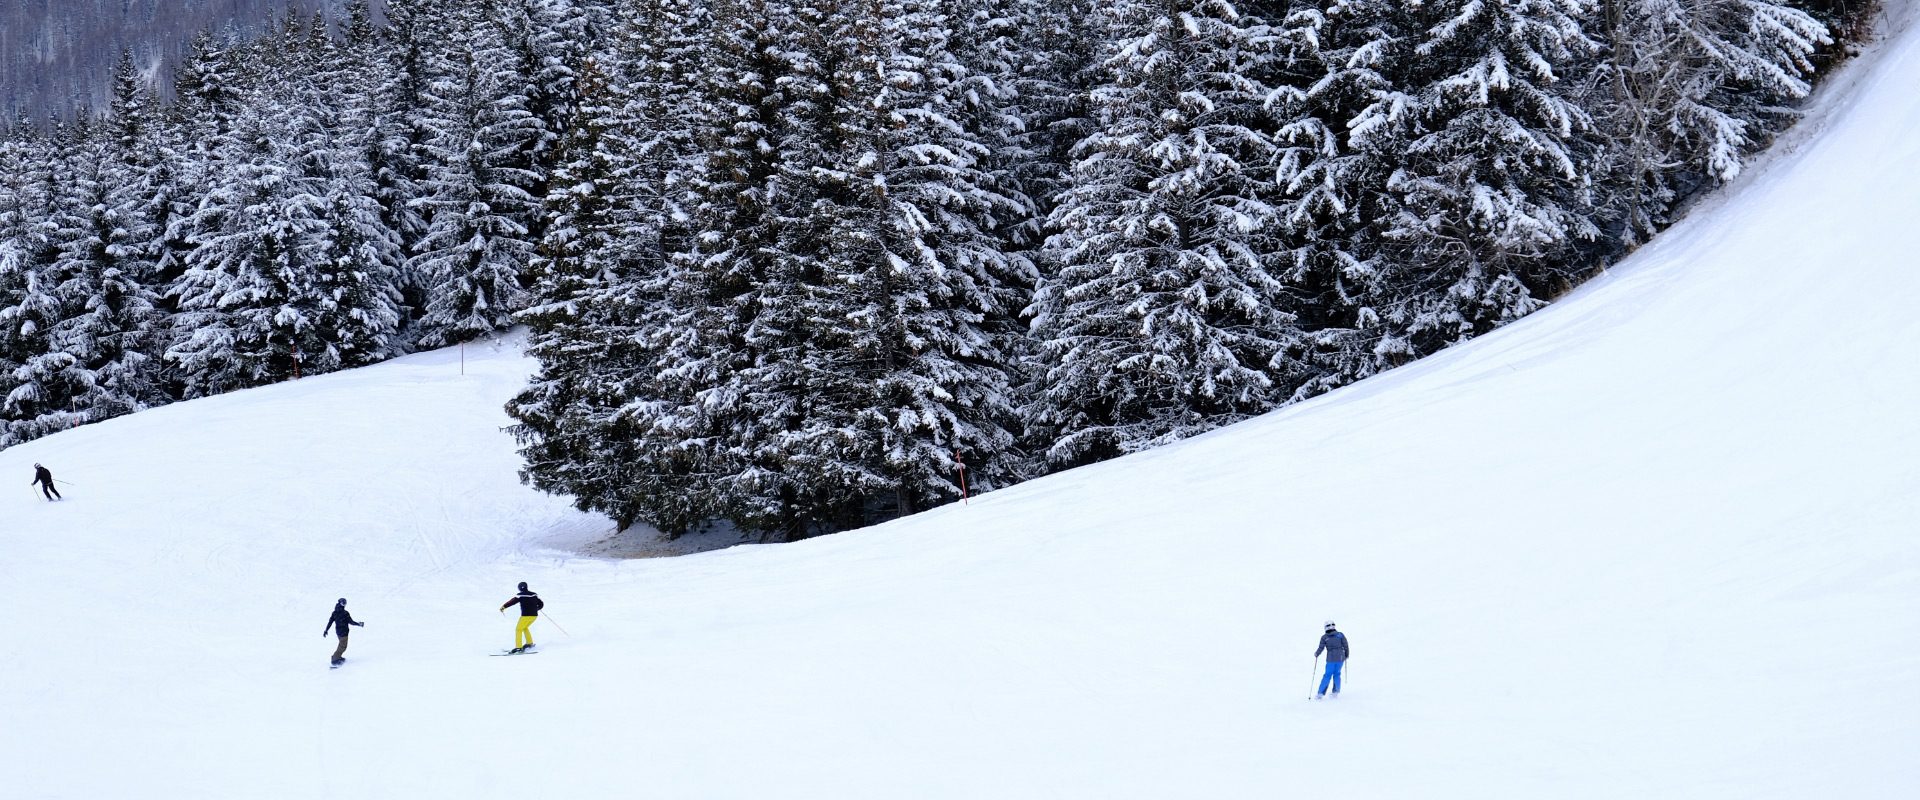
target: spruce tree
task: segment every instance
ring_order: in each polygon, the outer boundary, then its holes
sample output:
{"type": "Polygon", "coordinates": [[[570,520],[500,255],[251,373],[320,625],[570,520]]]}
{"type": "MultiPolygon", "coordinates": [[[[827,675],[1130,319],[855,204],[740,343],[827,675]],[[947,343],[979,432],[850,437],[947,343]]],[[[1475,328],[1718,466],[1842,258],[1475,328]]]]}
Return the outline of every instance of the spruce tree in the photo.
{"type": "Polygon", "coordinates": [[[1104,12],[1114,38],[1092,97],[1098,129],[1076,147],[1072,181],[1049,220],[1058,232],[1048,241],[1048,260],[1056,269],[1040,283],[1032,311],[1041,350],[1037,397],[1026,413],[1027,424],[1047,446],[1047,460],[1054,466],[1072,466],[1169,442],[1274,407],[1275,373],[1291,369],[1282,359],[1298,333],[1282,307],[1284,286],[1269,270],[1274,212],[1261,170],[1273,157],[1257,27],[1219,0],[1124,1],[1104,12]]]}
{"type": "Polygon", "coordinates": [[[686,177],[687,235],[674,252],[670,268],[648,283],[661,299],[638,335],[658,357],[657,365],[642,365],[628,421],[637,438],[636,461],[654,474],[700,473],[705,479],[673,495],[665,511],[681,515],[714,513],[755,529],[791,538],[803,537],[823,512],[810,506],[787,472],[778,441],[797,426],[806,354],[796,351],[803,335],[801,259],[790,258],[794,235],[787,222],[805,216],[812,167],[822,165],[807,118],[823,87],[817,62],[801,47],[800,18],[780,0],[731,0],[713,6],[714,52],[690,126],[697,151],[686,177]]]}
{"type": "Polygon", "coordinates": [[[831,167],[813,170],[818,195],[809,220],[820,236],[805,307],[813,398],[782,445],[802,494],[828,509],[887,496],[901,514],[959,496],[954,459],[966,457],[983,489],[1014,477],[1011,321],[1032,278],[1030,263],[1004,245],[998,234],[1030,210],[995,172],[1007,98],[995,97],[989,76],[978,75],[954,50],[958,20],[932,0],[877,0],[813,29],[835,102],[816,105],[831,167]]]}
{"type": "Polygon", "coordinates": [[[1384,331],[1378,311],[1389,300],[1383,280],[1384,259],[1372,234],[1371,222],[1384,214],[1387,182],[1396,160],[1352,147],[1347,123],[1363,112],[1379,93],[1392,90],[1383,59],[1399,34],[1388,20],[1355,15],[1349,7],[1279,2],[1259,6],[1270,22],[1263,45],[1271,50],[1262,79],[1273,88],[1265,100],[1273,125],[1274,156],[1272,171],[1276,229],[1283,245],[1273,255],[1273,272],[1285,285],[1285,310],[1294,315],[1301,334],[1293,357],[1299,372],[1283,378],[1280,388],[1288,401],[1303,399],[1372,375],[1383,367],[1375,348],[1384,331]]]}
{"type": "Polygon", "coordinates": [[[1579,0],[1437,0],[1413,7],[1385,1],[1354,9],[1359,16],[1408,34],[1386,44],[1385,70],[1390,85],[1350,123],[1356,148],[1376,159],[1394,162],[1384,212],[1376,224],[1390,296],[1382,311],[1387,333],[1376,350],[1390,364],[1422,356],[1507,323],[1536,309],[1590,267],[1574,259],[1576,245],[1599,234],[1590,217],[1591,167],[1577,141],[1590,127],[1589,116],[1568,98],[1559,73],[1595,48],[1578,23],[1579,0]]]}
{"type": "Polygon", "coordinates": [[[529,166],[530,150],[546,135],[543,125],[526,107],[525,85],[500,28],[485,17],[493,2],[470,5],[457,15],[458,46],[428,70],[434,77],[427,86],[423,153],[429,159],[423,197],[415,202],[429,218],[428,228],[417,244],[408,268],[427,290],[419,344],[430,347],[464,341],[506,328],[531,299],[526,273],[535,245],[534,233],[539,201],[531,192],[545,178],[529,166]]]}
{"type": "Polygon", "coordinates": [[[1580,98],[1597,119],[1602,221],[1627,245],[1641,243],[1666,223],[1675,204],[1703,186],[1732,179],[1740,170],[1742,158],[1767,142],[1771,132],[1792,115],[1787,103],[1807,95],[1815,50],[1832,41],[1826,26],[1804,11],[1770,0],[1599,0],[1589,18],[1607,33],[1606,56],[1589,71],[1592,83],[1580,98]]]}
{"type": "Polygon", "coordinates": [[[603,511],[623,526],[644,521],[676,536],[714,514],[692,471],[699,468],[675,438],[661,436],[647,424],[663,401],[655,373],[666,365],[654,337],[673,330],[663,295],[674,283],[665,254],[687,244],[676,194],[693,143],[685,125],[703,59],[702,8],[679,0],[636,0],[620,5],[624,21],[601,53],[580,70],[578,111],[570,124],[548,197],[546,234],[535,260],[538,301],[518,318],[530,326],[529,352],[541,361],[540,371],[509,407],[527,464],[522,477],[538,488],[572,495],[582,509],[603,511]]]}
{"type": "Polygon", "coordinates": [[[49,352],[49,335],[62,314],[59,303],[52,291],[51,271],[60,247],[54,235],[58,187],[58,136],[43,135],[31,121],[16,121],[6,141],[0,141],[0,415],[2,444],[11,444],[10,422],[37,416],[38,398],[25,364],[49,352]]]}
{"type": "Polygon", "coordinates": [[[177,366],[187,396],[200,396],[363,364],[389,354],[398,320],[394,267],[399,258],[394,234],[384,226],[360,137],[364,115],[346,102],[353,96],[326,90],[339,76],[317,65],[340,63],[328,40],[323,39],[301,46],[316,50],[305,57],[285,48],[277,55],[285,59],[309,58],[305,79],[254,92],[231,132],[215,143],[215,160],[224,169],[193,213],[175,226],[186,233],[188,269],[170,290],[182,312],[176,316],[177,338],[166,357],[177,366]]]}
{"type": "Polygon", "coordinates": [[[300,85],[282,119],[281,156],[291,162],[291,178],[299,191],[293,201],[313,205],[319,222],[303,245],[308,250],[314,272],[308,277],[316,345],[328,348],[315,371],[364,365],[398,352],[401,317],[399,275],[404,259],[400,234],[390,226],[374,164],[367,159],[380,151],[371,141],[379,133],[375,123],[376,109],[366,93],[336,90],[355,85],[354,64],[327,34],[324,22],[317,18],[306,47],[309,78],[300,85]]]}
{"type": "Polygon", "coordinates": [[[201,32],[192,40],[190,53],[181,66],[175,82],[175,100],[166,113],[170,135],[166,137],[165,158],[173,189],[169,197],[156,199],[169,205],[155,210],[155,219],[164,223],[161,229],[165,249],[159,254],[158,280],[168,283],[181,279],[187,269],[187,254],[193,247],[186,239],[192,233],[189,221],[201,199],[208,195],[227,168],[217,145],[228,138],[242,110],[244,89],[241,69],[234,64],[236,46],[231,40],[218,40],[209,32],[201,32]]]}
{"type": "Polygon", "coordinates": [[[583,510],[603,510],[624,527],[653,516],[631,496],[639,481],[624,456],[632,436],[621,431],[617,413],[627,404],[625,377],[634,360],[633,323],[646,309],[617,301],[642,278],[635,265],[642,260],[650,241],[629,239],[636,190],[626,181],[633,175],[626,145],[635,139],[624,115],[624,95],[591,59],[581,68],[579,103],[561,145],[546,202],[545,235],[533,261],[538,301],[516,317],[529,327],[528,352],[542,365],[527,387],[507,405],[518,423],[513,429],[527,462],[521,476],[536,488],[572,495],[583,510]]]}
{"type": "MultiPolygon", "coordinates": [[[[418,160],[422,129],[414,119],[421,95],[424,24],[420,20],[418,0],[394,0],[386,6],[387,27],[381,30],[372,23],[366,0],[356,0],[351,6],[343,47],[348,71],[346,90],[352,94],[351,104],[364,115],[361,143],[385,229],[393,232],[402,255],[410,254],[426,223],[410,201],[421,194],[422,167],[418,160]]],[[[407,288],[404,268],[396,277],[401,288],[407,288]]]]}
{"type": "Polygon", "coordinates": [[[83,423],[110,418],[165,402],[158,366],[161,315],[153,285],[159,242],[152,212],[153,155],[150,151],[156,119],[148,112],[148,91],[136,74],[130,57],[124,53],[116,69],[113,103],[106,123],[69,152],[58,219],[60,252],[54,268],[65,317],[55,327],[50,358],[72,358],[67,378],[48,382],[41,392],[40,417],[14,426],[15,439],[24,439],[83,423]]]}

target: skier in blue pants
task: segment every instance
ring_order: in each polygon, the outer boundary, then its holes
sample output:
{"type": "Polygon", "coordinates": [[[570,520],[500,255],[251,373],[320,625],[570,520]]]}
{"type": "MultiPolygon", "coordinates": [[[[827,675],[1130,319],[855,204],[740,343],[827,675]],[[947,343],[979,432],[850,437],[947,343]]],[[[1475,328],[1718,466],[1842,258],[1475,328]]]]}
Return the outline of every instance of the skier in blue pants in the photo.
{"type": "Polygon", "coordinates": [[[1331,684],[1333,694],[1337,697],[1341,689],[1341,672],[1350,652],[1347,640],[1343,633],[1336,630],[1334,621],[1327,621],[1325,625],[1325,631],[1315,652],[1316,657],[1324,652],[1327,658],[1326,668],[1319,685],[1318,696],[1324,698],[1331,684]]]}

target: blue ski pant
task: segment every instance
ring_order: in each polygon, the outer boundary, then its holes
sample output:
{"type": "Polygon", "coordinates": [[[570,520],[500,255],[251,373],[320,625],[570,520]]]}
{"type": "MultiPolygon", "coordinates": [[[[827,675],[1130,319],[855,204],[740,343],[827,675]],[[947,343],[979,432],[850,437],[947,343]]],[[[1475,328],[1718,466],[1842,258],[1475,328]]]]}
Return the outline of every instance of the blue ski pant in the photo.
{"type": "Polygon", "coordinates": [[[1319,686],[1318,693],[1323,696],[1327,693],[1330,682],[1332,690],[1336,694],[1341,691],[1341,673],[1345,662],[1328,662],[1319,686]]]}

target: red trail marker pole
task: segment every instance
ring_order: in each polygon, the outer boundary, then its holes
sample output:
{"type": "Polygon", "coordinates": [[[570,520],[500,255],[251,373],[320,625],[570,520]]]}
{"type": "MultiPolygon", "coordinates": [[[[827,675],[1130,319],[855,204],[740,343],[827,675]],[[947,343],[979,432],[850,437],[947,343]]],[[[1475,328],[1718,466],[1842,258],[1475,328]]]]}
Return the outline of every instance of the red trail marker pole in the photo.
{"type": "Polygon", "coordinates": [[[966,477],[966,467],[959,451],[955,449],[954,454],[959,485],[962,490],[962,495],[963,505],[967,504],[969,494],[966,477]]]}

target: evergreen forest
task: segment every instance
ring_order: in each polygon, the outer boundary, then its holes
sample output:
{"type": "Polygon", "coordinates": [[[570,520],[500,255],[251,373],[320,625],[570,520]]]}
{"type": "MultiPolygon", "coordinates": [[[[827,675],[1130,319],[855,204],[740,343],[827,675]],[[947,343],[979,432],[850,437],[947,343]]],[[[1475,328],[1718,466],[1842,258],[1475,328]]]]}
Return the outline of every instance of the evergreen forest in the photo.
{"type": "Polygon", "coordinates": [[[676,534],[721,520],[781,541],[870,524],[1038,476],[1179,440],[1330,391],[1496,329],[1534,311],[1644,243],[1786,129],[1820,73],[1845,56],[1872,9],[1802,0],[389,0],[379,15],[359,1],[338,17],[290,15],[256,35],[200,33],[161,88],[131,54],[117,60],[110,106],[66,120],[21,115],[0,132],[0,447],[162,404],[334,371],[523,328],[539,370],[508,407],[528,483],[619,521],[676,534]]]}

